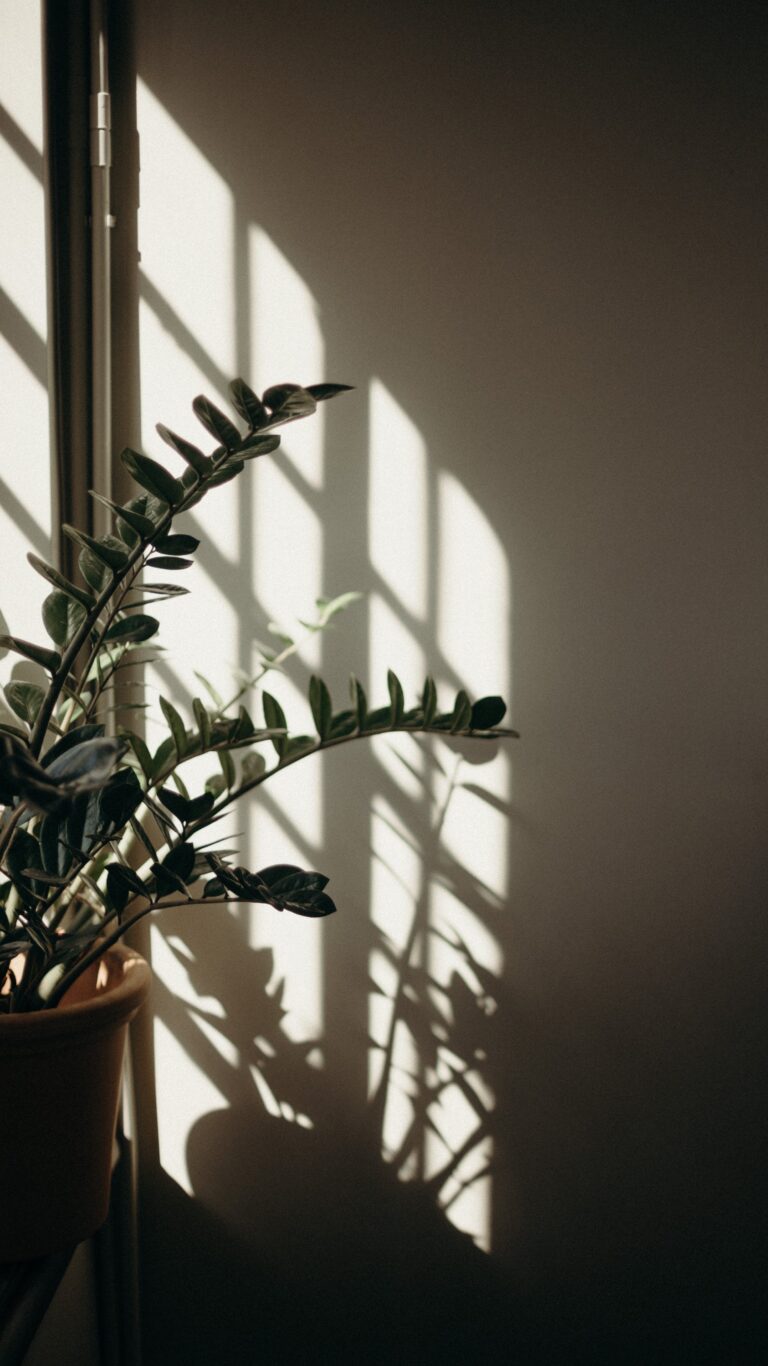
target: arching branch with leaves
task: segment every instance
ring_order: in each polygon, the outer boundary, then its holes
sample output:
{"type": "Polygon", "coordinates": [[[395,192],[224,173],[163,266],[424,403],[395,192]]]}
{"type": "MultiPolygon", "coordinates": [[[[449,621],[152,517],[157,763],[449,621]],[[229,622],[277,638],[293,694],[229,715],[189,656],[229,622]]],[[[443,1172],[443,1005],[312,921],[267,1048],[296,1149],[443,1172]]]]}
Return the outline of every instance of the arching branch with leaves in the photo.
{"type": "MultiPolygon", "coordinates": [[[[347,391],[349,385],[275,385],[260,397],[240,379],[230,385],[231,400],[245,431],[203,395],[194,400],[192,410],[216,446],[209,453],[158,423],[158,433],[182,463],[179,475],[142,453],[125,449],[121,457],[138,490],[123,506],[99,492],[91,494],[112,516],[112,531],[98,538],[65,524],[61,530],[78,546],[79,584],[32,553],[28,561],[51,587],[41,609],[48,645],[5,634],[0,645],[43,670],[47,682],[12,681],[4,692],[13,719],[0,722],[0,1011],[23,1012],[55,1006],[79,975],[141,919],[158,908],[249,902],[313,918],[335,911],[324,874],[280,864],[253,871],[235,865],[205,837],[232,803],[255,792],[276,773],[322,750],[390,731],[449,735],[487,741],[515,735],[501,726],[506,706],[498,696],[473,701],[460,689],[448,711],[440,711],[434,681],[427,677],[421,696],[409,706],[395,672],[388,672],[388,702],[370,709],[362,684],[352,677],[348,704],[336,710],[324,680],[313,675],[308,689],[314,734],[294,734],[278,700],[260,685],[266,672],[282,665],[299,646],[286,638],[274,652],[263,651],[262,666],[226,701],[204,680],[206,700],[195,698],[187,721],[168,698],[159,698],[165,738],[152,751],[129,703],[118,713],[111,699],[133,668],[151,660],[161,623],[147,609],[188,592],[174,577],[192,564],[199,540],[174,529],[174,519],[198,504],[217,487],[243,475],[250,460],[274,453],[281,443],[275,428],[313,414],[319,404],[347,391]],[[184,766],[205,753],[216,756],[220,772],[198,792],[190,792],[184,766]],[[255,720],[245,703],[259,693],[263,719],[255,720]]],[[[317,615],[304,629],[322,631],[358,594],[317,602],[317,615]]]]}

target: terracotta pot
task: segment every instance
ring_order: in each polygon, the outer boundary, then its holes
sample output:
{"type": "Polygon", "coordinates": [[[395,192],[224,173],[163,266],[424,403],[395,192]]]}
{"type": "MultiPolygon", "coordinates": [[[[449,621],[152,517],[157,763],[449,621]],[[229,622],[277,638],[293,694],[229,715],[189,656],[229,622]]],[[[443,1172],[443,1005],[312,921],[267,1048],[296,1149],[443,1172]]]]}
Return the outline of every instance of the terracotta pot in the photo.
{"type": "Polygon", "coordinates": [[[113,1147],[127,1026],[141,1006],[149,990],[150,970],[144,959],[130,949],[116,945],[74,983],[57,1008],[0,1018],[0,1261],[25,1260],[63,1249],[91,1235],[104,1221],[108,1211],[113,1147]]]}

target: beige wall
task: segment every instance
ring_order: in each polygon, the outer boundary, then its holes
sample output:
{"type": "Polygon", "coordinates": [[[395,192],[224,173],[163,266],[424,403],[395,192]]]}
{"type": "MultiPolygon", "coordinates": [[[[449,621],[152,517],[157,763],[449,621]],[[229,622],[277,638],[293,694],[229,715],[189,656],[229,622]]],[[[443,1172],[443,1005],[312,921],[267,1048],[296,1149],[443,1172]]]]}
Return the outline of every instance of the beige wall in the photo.
{"type": "MultiPolygon", "coordinates": [[[[370,603],[340,627],[323,667],[338,690],[349,668],[378,667],[381,622],[416,678],[423,653],[445,683],[508,689],[521,736],[511,761],[463,772],[476,791],[444,842],[429,831],[428,802],[382,754],[333,755],[313,792],[277,793],[265,816],[243,815],[247,855],[270,862],[270,839],[330,872],[341,911],[319,931],[193,917],[156,937],[160,1172],[146,1146],[144,1284],[149,1359],[294,1361],[510,1361],[516,1341],[533,1362],[756,1361],[764,1222],[756,1192],[763,1161],[766,725],[764,118],[757,39],[746,13],[640,5],[630,21],[600,6],[348,5],[152,3],[136,6],[142,152],[142,423],[182,423],[189,398],[242,370],[257,383],[327,377],[359,386],[326,420],[324,446],[293,449],[280,477],[259,473],[254,491],[222,501],[202,563],[196,668],[248,662],[244,613],[262,630],[282,573],[290,614],[297,592],[367,589],[370,603]],[[477,1063],[491,1168],[463,1222],[482,1252],[430,1203],[431,1140],[425,1139],[412,1183],[396,1183],[383,1165],[375,1119],[366,1107],[369,960],[378,927],[367,918],[378,865],[412,876],[402,833],[411,831],[429,915],[470,936],[469,998],[482,986],[497,1008],[460,1017],[456,961],[446,969],[458,1054],[477,1063]],[[392,495],[381,463],[389,440],[405,523],[419,509],[420,547],[401,591],[386,595],[368,520],[371,487],[392,495]],[[278,1047],[271,1114],[255,1085],[259,1035],[278,1047]],[[372,864],[372,806],[400,831],[372,864]],[[307,1064],[301,1041],[323,1036],[323,1068],[307,1064]],[[281,1017],[274,963],[288,973],[288,1017],[281,1017]],[[418,605],[405,601],[421,573],[418,605]]],[[[422,1012],[410,1063],[423,1083],[432,1037],[422,1012]]],[[[393,889],[393,935],[406,914],[393,889]]]]}
{"type": "MultiPolygon", "coordinates": [[[[0,572],[4,589],[0,603],[0,630],[32,638],[39,624],[39,609],[45,594],[44,582],[26,565],[25,554],[30,549],[49,560],[51,555],[51,489],[47,360],[45,217],[43,173],[43,106],[40,7],[37,3],[21,5],[5,0],[0,7],[0,26],[4,35],[4,54],[0,70],[0,178],[4,189],[0,201],[0,241],[3,245],[0,269],[0,378],[5,399],[0,417],[0,572]]],[[[3,650],[0,679],[34,679],[40,670],[3,650]]],[[[0,704],[0,714],[8,717],[4,700],[0,704]]]]}

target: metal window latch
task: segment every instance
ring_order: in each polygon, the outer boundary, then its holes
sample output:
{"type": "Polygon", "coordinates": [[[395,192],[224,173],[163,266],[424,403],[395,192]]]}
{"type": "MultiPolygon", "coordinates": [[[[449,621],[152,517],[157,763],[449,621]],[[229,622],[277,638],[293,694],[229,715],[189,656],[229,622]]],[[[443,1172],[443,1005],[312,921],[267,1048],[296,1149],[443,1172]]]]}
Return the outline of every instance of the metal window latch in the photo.
{"type": "Polygon", "coordinates": [[[90,97],[90,161],[92,166],[112,166],[111,130],[111,104],[109,92],[101,91],[90,97]]]}

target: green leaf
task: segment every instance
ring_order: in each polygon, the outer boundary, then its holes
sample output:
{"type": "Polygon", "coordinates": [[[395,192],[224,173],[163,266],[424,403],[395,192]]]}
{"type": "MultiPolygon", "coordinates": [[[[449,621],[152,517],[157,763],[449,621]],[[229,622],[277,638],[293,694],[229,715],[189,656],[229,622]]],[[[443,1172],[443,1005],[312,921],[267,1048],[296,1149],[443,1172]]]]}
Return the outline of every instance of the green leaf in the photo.
{"type": "Polygon", "coordinates": [[[72,852],[65,837],[66,831],[66,819],[56,814],[49,814],[41,821],[38,832],[43,865],[46,871],[64,877],[72,862],[72,852]]]}
{"type": "Polygon", "coordinates": [[[148,897],[148,893],[137,873],[132,869],[120,864],[115,863],[110,865],[107,870],[107,893],[110,901],[117,911],[122,911],[130,899],[135,896],[148,897]]]}
{"type": "Polygon", "coordinates": [[[69,582],[60,572],[29,551],[27,557],[28,561],[36,571],[56,588],[88,609],[93,606],[95,600],[93,595],[69,582]]]}
{"type": "Polygon", "coordinates": [[[187,741],[186,728],[180,714],[168,700],[161,696],[159,700],[162,712],[169,727],[178,759],[181,760],[187,752],[187,741]]]}
{"type": "Polygon", "coordinates": [[[333,714],[330,730],[330,739],[348,738],[357,732],[357,712],[350,709],[344,709],[333,714]]]}
{"type": "MultiPolygon", "coordinates": [[[[109,780],[125,748],[124,740],[113,737],[95,737],[81,741],[50,759],[46,756],[46,770],[49,775],[70,787],[85,791],[93,791],[103,787],[109,780]]],[[[82,732],[87,727],[80,727],[82,732]]]]}
{"type": "Polygon", "coordinates": [[[377,732],[391,727],[391,706],[386,706],[373,709],[368,714],[366,720],[366,733],[377,732]]]}
{"type": "Polygon", "coordinates": [[[172,848],[162,862],[163,870],[172,871],[186,883],[190,877],[195,863],[195,850],[193,845],[187,841],[172,848]]]}
{"type": "Polygon", "coordinates": [[[283,384],[269,387],[262,396],[263,404],[271,410],[270,426],[311,415],[316,411],[317,404],[316,400],[309,391],[297,384],[283,384]]]}
{"type": "Polygon", "coordinates": [[[450,731],[454,733],[468,728],[470,724],[472,711],[471,703],[467,694],[464,690],[458,690],[456,697],[450,725],[450,731]]]}
{"type": "Polygon", "coordinates": [[[398,726],[402,723],[404,712],[404,698],[402,686],[398,678],[391,669],[388,672],[388,687],[391,703],[391,724],[393,728],[398,726]]]}
{"type": "Polygon", "coordinates": [[[179,555],[183,556],[195,553],[201,542],[194,536],[182,534],[171,534],[162,537],[155,541],[155,547],[160,553],[175,556],[179,555]]]}
{"type": "Polygon", "coordinates": [[[319,384],[306,386],[306,392],[310,394],[316,401],[323,401],[331,398],[343,392],[351,391],[354,387],[349,385],[329,383],[319,384]]]}
{"type": "Polygon", "coordinates": [[[170,430],[163,423],[157,423],[156,429],[161,438],[184,459],[191,469],[204,478],[211,472],[213,465],[212,460],[193,444],[170,430]]]}
{"type": "Polygon", "coordinates": [[[472,729],[489,729],[498,725],[506,713],[506,704],[500,696],[489,696],[477,700],[472,707],[470,723],[472,729]]]}
{"type": "Polygon", "coordinates": [[[224,709],[224,700],[211,682],[200,672],[194,671],[195,676],[204,687],[211,698],[217,710],[220,711],[224,709]]]}
{"type": "Polygon", "coordinates": [[[147,565],[169,570],[182,570],[189,567],[193,564],[193,560],[167,555],[153,555],[147,559],[147,565]]]}
{"type": "Polygon", "coordinates": [[[233,405],[251,430],[258,430],[269,422],[269,413],[256,394],[240,377],[230,383],[229,390],[233,405]]]}
{"type": "Polygon", "coordinates": [[[167,809],[182,822],[186,822],[190,805],[189,799],[173,789],[165,787],[159,787],[157,794],[160,800],[167,809]]]}
{"type": "Polygon", "coordinates": [[[350,679],[350,690],[352,701],[356,714],[357,728],[361,733],[365,731],[368,707],[366,695],[362,685],[355,675],[352,675],[350,679]]]}
{"type": "Polygon", "coordinates": [[[327,739],[330,731],[332,712],[332,704],[329,691],[323,680],[314,674],[309,681],[309,700],[315,726],[321,740],[327,739]]]}
{"type": "Polygon", "coordinates": [[[137,775],[132,768],[123,768],[113,775],[109,782],[101,791],[99,802],[99,826],[105,833],[109,829],[115,832],[120,831],[134,813],[142,798],[143,794],[137,775]]]}
{"type": "Polygon", "coordinates": [[[214,795],[207,791],[199,796],[190,800],[187,818],[188,822],[196,821],[204,818],[210,814],[214,804],[214,795]]]}
{"type": "Polygon", "coordinates": [[[69,731],[52,745],[44,754],[41,762],[44,767],[48,767],[58,759],[64,753],[85,741],[104,737],[104,726],[99,723],[91,722],[80,726],[69,731]]]}
{"type": "Polygon", "coordinates": [[[280,447],[281,437],[274,435],[261,435],[249,440],[238,449],[235,457],[231,457],[227,463],[228,467],[234,458],[241,462],[251,460],[272,452],[280,447]]]}
{"type": "Polygon", "coordinates": [[[235,765],[230,753],[226,750],[218,750],[218,757],[227,790],[231,790],[236,784],[237,778],[235,765]]]}
{"type": "Polygon", "coordinates": [[[155,529],[153,522],[139,510],[133,507],[133,502],[139,503],[144,500],[139,499],[133,500],[122,507],[106,496],[90,490],[90,496],[114,513],[119,524],[124,523],[122,537],[125,543],[133,547],[140,540],[147,540],[151,537],[155,529]],[[127,526],[130,536],[124,533],[127,526]]]}
{"type": "Polygon", "coordinates": [[[139,613],[134,615],[123,617],[113,622],[107,631],[104,637],[105,642],[112,642],[123,644],[143,642],[156,634],[160,626],[159,621],[150,615],[139,613]]]}
{"type": "Polygon", "coordinates": [[[29,875],[24,870],[43,871],[43,858],[38,840],[27,830],[20,828],[16,832],[12,843],[5,856],[6,869],[26,904],[45,894],[41,885],[36,888],[29,875]]]}
{"type": "Polygon", "coordinates": [[[283,760],[294,759],[300,755],[304,755],[316,752],[318,747],[318,742],[313,736],[303,735],[291,735],[287,739],[283,756],[283,760]]]}
{"type": "Polygon", "coordinates": [[[144,455],[127,448],[121,452],[121,460],[133,478],[137,482],[151,494],[173,507],[178,505],[184,497],[184,488],[181,482],[173,477],[161,464],[144,455]]]}
{"type": "Polygon", "coordinates": [[[135,836],[143,847],[150,858],[153,859],[156,857],[156,851],[152,842],[147,832],[140,821],[133,815],[128,822],[135,836]]]}
{"type": "Polygon", "coordinates": [[[46,696],[45,690],[37,684],[17,681],[13,681],[5,685],[4,690],[7,703],[14,713],[31,726],[34,725],[35,721],[46,696]]]}
{"type": "Polygon", "coordinates": [[[130,745],[141,768],[146,781],[151,781],[152,775],[152,758],[148,746],[142,737],[127,729],[121,729],[121,735],[130,745]]]}
{"type": "Polygon", "coordinates": [[[56,590],[45,598],[42,607],[42,615],[45,628],[52,640],[62,648],[66,647],[81,628],[87,617],[87,611],[84,606],[62,590],[56,590]]]}
{"type": "Polygon", "coordinates": [[[241,442],[241,434],[226,415],[204,395],[199,395],[193,400],[192,407],[195,414],[206,430],[230,452],[236,451],[241,442]]]}
{"type": "Polygon", "coordinates": [[[437,708],[437,695],[436,686],[433,678],[428,676],[425,683],[422,695],[423,724],[426,729],[431,726],[436,714],[437,708]]]}
{"type": "MultiPolygon", "coordinates": [[[[145,583],[139,588],[137,587],[135,591],[150,594],[159,599],[177,596],[188,595],[190,591],[188,588],[175,584],[165,583],[145,583]]],[[[146,597],[143,601],[147,602],[153,600],[146,597]]],[[[132,606],[142,605],[139,603],[135,603],[132,606]]]]}
{"type": "Polygon", "coordinates": [[[220,885],[234,897],[241,901],[270,904],[275,908],[304,916],[319,917],[335,912],[334,902],[323,892],[328,880],[322,874],[303,870],[292,865],[274,865],[253,874],[243,867],[230,868],[217,854],[207,854],[206,859],[220,885]]]}
{"type": "Polygon", "coordinates": [[[266,762],[262,753],[252,752],[245,756],[241,764],[242,778],[243,782],[251,782],[261,777],[266,770],[266,762]]]}
{"type": "Polygon", "coordinates": [[[201,741],[201,746],[204,750],[210,745],[211,733],[211,718],[206,708],[200,699],[195,697],[192,704],[194,717],[198,727],[201,741]]]}
{"type": "Polygon", "coordinates": [[[193,846],[185,843],[174,847],[160,864],[156,863],[152,864],[152,871],[155,876],[158,894],[163,897],[176,891],[186,894],[186,880],[191,876],[195,860],[195,852],[193,846]]]}
{"type": "Polygon", "coordinates": [[[220,468],[207,480],[207,488],[215,487],[227,483],[236,477],[244,468],[243,460],[238,459],[231,459],[224,466],[220,468]]]}
{"type": "Polygon", "coordinates": [[[18,638],[7,635],[0,635],[0,649],[6,649],[11,650],[39,665],[53,675],[61,665],[61,654],[18,638]]]}
{"type": "Polygon", "coordinates": [[[173,782],[177,791],[188,801],[190,800],[189,792],[179,772],[176,769],[171,775],[171,779],[173,782]]]}
{"type": "MultiPolygon", "coordinates": [[[[269,692],[265,691],[261,694],[266,725],[269,729],[282,730],[287,729],[285,714],[276,699],[269,692]]],[[[272,743],[279,758],[285,753],[287,736],[272,736],[272,743]]]]}
{"type": "Polygon", "coordinates": [[[23,729],[4,722],[0,722],[0,734],[11,736],[16,739],[20,739],[26,741],[29,739],[27,732],[23,729]]]}
{"type": "Polygon", "coordinates": [[[113,572],[88,549],[82,549],[78,558],[79,569],[84,579],[97,593],[101,593],[111,580],[113,572]]]}
{"type": "Polygon", "coordinates": [[[107,536],[97,539],[64,522],[61,529],[68,538],[85,549],[89,551],[111,571],[121,571],[127,562],[128,556],[124,544],[112,536],[107,536]]]}
{"type": "Polygon", "coordinates": [[[360,600],[364,595],[357,591],[349,591],[330,599],[321,597],[316,600],[316,605],[320,612],[318,624],[321,628],[325,627],[335,615],[344,610],[354,602],[360,600]]]}

